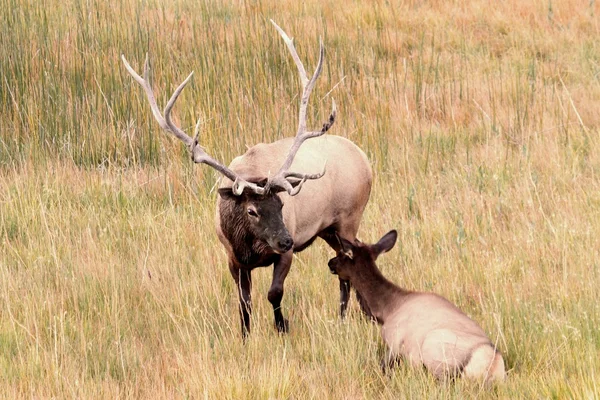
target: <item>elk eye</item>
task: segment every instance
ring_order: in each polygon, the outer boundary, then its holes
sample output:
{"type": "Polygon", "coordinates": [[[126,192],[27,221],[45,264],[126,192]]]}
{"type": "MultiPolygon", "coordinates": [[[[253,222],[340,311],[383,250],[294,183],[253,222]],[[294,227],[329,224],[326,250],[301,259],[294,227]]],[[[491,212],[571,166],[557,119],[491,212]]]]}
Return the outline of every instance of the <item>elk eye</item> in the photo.
{"type": "Polygon", "coordinates": [[[254,217],[258,217],[258,216],[257,212],[253,209],[248,207],[247,212],[249,215],[254,217]]]}

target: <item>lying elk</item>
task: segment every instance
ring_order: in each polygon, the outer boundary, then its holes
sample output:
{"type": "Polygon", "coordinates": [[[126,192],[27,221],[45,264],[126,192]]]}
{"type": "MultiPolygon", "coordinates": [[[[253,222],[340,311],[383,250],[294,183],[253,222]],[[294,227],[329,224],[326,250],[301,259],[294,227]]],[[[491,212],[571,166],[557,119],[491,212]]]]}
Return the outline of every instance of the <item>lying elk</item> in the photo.
{"type": "MultiPolygon", "coordinates": [[[[148,77],[148,60],[146,60],[143,78],[138,75],[122,56],[123,61],[128,71],[143,88],[147,96],[154,116],[163,129],[173,134],[187,146],[194,162],[207,164],[225,176],[219,187],[216,211],[216,228],[218,236],[228,254],[229,268],[238,288],[243,337],[249,333],[251,308],[251,271],[257,267],[274,265],[272,284],[267,297],[273,307],[275,324],[279,332],[287,332],[288,322],[283,316],[281,308],[285,280],[291,266],[293,253],[305,249],[319,236],[337,251],[340,247],[335,235],[350,240],[355,239],[363,212],[370,195],[372,173],[366,155],[352,142],[339,136],[325,135],[335,121],[336,109],[334,101],[330,118],[319,131],[307,131],[306,116],[309,97],[323,66],[324,50],[322,43],[317,68],[309,80],[295,49],[293,42],[281,28],[271,21],[285,41],[299,72],[303,88],[300,104],[298,128],[295,138],[286,138],[272,143],[255,145],[244,154],[234,159],[228,168],[208,155],[198,143],[200,121],[196,124],[195,139],[191,138],[172,122],[170,112],[179,95],[190,79],[192,74],[176,89],[162,114],[159,110],[148,77]]],[[[341,316],[345,315],[351,285],[346,281],[340,280],[341,316]]]]}
{"type": "Polygon", "coordinates": [[[388,366],[400,356],[417,366],[423,365],[438,378],[451,377],[459,375],[488,381],[505,379],[505,368],[503,358],[479,325],[446,299],[433,293],[413,292],[402,289],[385,278],[376,266],[375,261],[381,253],[389,251],[395,244],[397,237],[396,231],[390,231],[374,245],[366,245],[357,241],[351,242],[341,237],[339,254],[329,261],[329,269],[341,279],[349,281],[361,295],[373,315],[382,326],[382,336],[388,347],[388,354],[383,366],[388,366]]]}

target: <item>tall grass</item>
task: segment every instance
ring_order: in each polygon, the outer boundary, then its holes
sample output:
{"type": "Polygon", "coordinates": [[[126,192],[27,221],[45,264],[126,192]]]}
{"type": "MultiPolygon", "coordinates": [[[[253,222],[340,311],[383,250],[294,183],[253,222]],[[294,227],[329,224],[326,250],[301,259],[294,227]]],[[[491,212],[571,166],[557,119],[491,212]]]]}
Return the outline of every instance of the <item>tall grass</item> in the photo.
{"type": "Polygon", "coordinates": [[[0,397],[151,398],[599,398],[600,308],[597,289],[600,285],[600,48],[597,4],[574,1],[332,2],[125,1],[121,2],[0,0],[0,319],[0,397]],[[489,390],[461,381],[443,386],[424,373],[402,366],[387,376],[378,368],[382,347],[377,328],[361,319],[354,301],[350,318],[342,322],[337,317],[337,283],[325,266],[332,252],[320,241],[295,258],[283,303],[292,331],[286,336],[276,335],[266,294],[270,281],[270,269],[255,270],[253,332],[245,346],[240,339],[236,289],[227,269],[225,254],[214,233],[215,173],[207,167],[191,165],[184,147],[158,129],[142,92],[125,71],[118,57],[123,53],[138,71],[149,52],[153,84],[161,106],[190,71],[195,75],[174,109],[178,123],[189,131],[199,114],[203,117],[201,142],[210,154],[227,162],[253,144],[292,135],[296,128],[299,85],[296,68],[268,19],[275,19],[292,37],[309,70],[316,66],[319,36],[326,46],[326,64],[309,108],[309,120],[316,128],[326,116],[333,96],[340,111],[333,133],[350,138],[367,152],[377,177],[359,236],[371,242],[393,227],[399,229],[400,243],[379,262],[385,274],[406,288],[435,291],[448,297],[481,323],[505,355],[510,372],[508,381],[489,390]]]}

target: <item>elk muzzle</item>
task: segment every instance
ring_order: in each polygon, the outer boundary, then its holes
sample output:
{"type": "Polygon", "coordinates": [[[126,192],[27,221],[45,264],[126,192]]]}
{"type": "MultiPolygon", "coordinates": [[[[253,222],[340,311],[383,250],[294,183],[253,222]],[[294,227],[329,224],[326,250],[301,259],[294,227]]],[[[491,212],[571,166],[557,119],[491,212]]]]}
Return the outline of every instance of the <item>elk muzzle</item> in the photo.
{"type": "Polygon", "coordinates": [[[286,233],[281,233],[277,235],[271,239],[269,245],[273,249],[274,253],[283,254],[287,252],[293,248],[294,242],[289,233],[285,232],[286,233]]]}

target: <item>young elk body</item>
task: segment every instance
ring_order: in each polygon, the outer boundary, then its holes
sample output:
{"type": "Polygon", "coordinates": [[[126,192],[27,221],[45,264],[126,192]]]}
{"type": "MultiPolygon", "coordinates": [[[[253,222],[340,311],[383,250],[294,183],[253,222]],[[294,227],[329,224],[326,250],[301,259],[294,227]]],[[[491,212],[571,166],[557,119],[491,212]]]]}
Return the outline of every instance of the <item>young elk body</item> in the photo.
{"type": "Polygon", "coordinates": [[[398,357],[403,357],[413,365],[423,365],[438,378],[451,377],[460,375],[471,378],[482,379],[486,381],[503,380],[506,374],[503,358],[480,326],[449,301],[435,293],[413,292],[401,288],[385,278],[376,266],[375,261],[379,254],[389,251],[394,245],[397,237],[396,231],[391,231],[372,246],[340,238],[341,250],[337,256],[329,261],[330,270],[341,279],[347,279],[361,295],[373,315],[382,326],[382,336],[388,348],[388,354],[385,362],[387,366],[398,357]]]}
{"type": "MultiPolygon", "coordinates": [[[[336,114],[335,101],[330,117],[320,130],[307,132],[306,117],[308,101],[323,64],[324,50],[321,43],[319,62],[313,76],[309,79],[291,40],[281,28],[271,21],[282,37],[291,53],[300,75],[303,91],[300,103],[298,129],[295,137],[253,146],[245,154],[234,159],[228,167],[208,155],[199,144],[199,121],[193,139],[171,121],[170,112],[180,93],[191,78],[191,74],[174,92],[163,113],[158,108],[154,94],[148,80],[148,59],[142,77],[122,58],[127,70],[145,91],[153,113],[160,126],[186,144],[195,163],[205,163],[225,176],[220,185],[216,211],[216,225],[218,237],[227,251],[229,268],[238,288],[242,333],[245,338],[250,329],[251,297],[251,271],[257,267],[274,265],[272,284],[267,295],[274,309],[275,325],[281,333],[287,331],[288,323],[281,311],[283,285],[290,268],[293,254],[307,247],[319,236],[337,251],[340,247],[336,236],[351,240],[355,239],[363,212],[370,195],[372,173],[366,155],[354,144],[345,138],[325,134],[334,123],[336,114]]],[[[350,287],[348,282],[340,279],[341,315],[346,310],[350,287]]]]}

